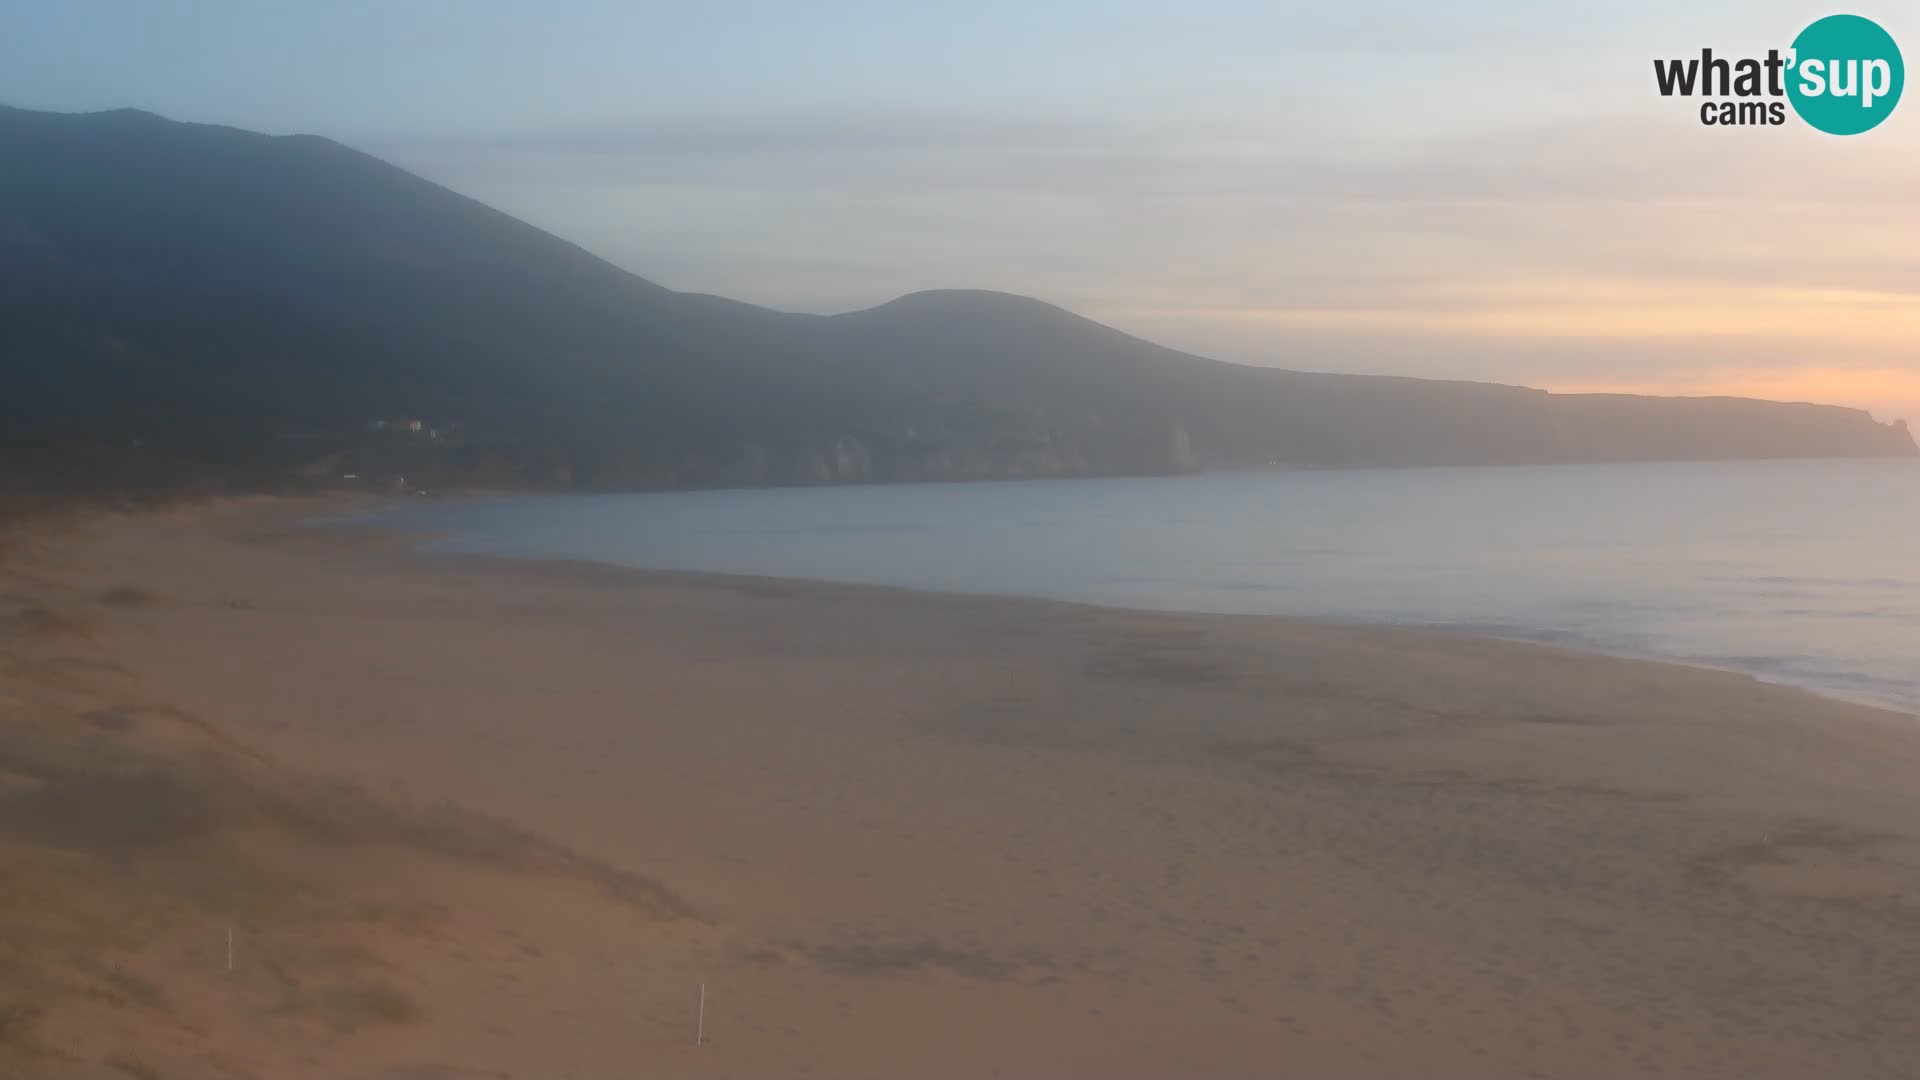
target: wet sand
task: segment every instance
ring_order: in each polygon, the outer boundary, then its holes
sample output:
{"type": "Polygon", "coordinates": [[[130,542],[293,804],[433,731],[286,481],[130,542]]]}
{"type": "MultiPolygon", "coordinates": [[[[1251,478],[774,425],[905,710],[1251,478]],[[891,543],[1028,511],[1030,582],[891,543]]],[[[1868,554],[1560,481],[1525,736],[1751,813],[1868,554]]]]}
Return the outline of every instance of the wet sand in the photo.
{"type": "Polygon", "coordinates": [[[237,996],[198,1024],[232,1074],[891,1076],[1702,1076],[1915,1075],[1920,1041],[1920,720],[1714,672],[1438,633],[1272,619],[1126,612],[1042,602],[416,554],[392,536],[293,529],[316,506],[267,501],[88,522],[36,547],[21,589],[54,607],[122,587],[140,602],[90,604],[85,640],[141,703],[169,710],[289,775],[346,783],[387,806],[476,814],[658,889],[684,912],[559,898],[360,843],[305,866],[358,895],[398,889],[437,919],[358,942],[388,984],[421,1006],[384,1024],[302,1026],[237,996]],[[706,1046],[693,1047],[697,984],[707,984],[706,1046]]]}

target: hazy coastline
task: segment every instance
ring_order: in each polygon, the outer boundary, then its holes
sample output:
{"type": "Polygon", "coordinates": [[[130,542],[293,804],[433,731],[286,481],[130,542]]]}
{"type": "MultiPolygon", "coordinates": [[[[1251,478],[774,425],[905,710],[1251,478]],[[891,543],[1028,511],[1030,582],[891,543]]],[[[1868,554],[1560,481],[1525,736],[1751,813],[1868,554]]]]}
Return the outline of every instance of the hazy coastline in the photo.
{"type": "Polygon", "coordinates": [[[1920,193],[1914,108],[1893,121],[1917,31],[1900,16],[1614,5],[1526,20],[1504,5],[970,5],[388,4],[0,6],[0,1062],[0,1078],[1130,1078],[1920,1078],[1920,267],[1896,225],[1920,193]]]}
{"type": "Polygon", "coordinates": [[[636,495],[537,495],[518,500],[394,502],[375,516],[398,527],[437,531],[432,550],[582,560],[617,566],[890,585],[945,593],[1036,597],[1127,609],[1300,617],[1350,624],[1440,629],[1739,672],[1849,700],[1912,712],[1920,709],[1920,668],[1901,644],[1920,634],[1920,579],[1905,548],[1920,528],[1920,469],[1888,461],[1795,461],[1329,471],[1266,471],[1151,478],[734,490],[636,495]]]}

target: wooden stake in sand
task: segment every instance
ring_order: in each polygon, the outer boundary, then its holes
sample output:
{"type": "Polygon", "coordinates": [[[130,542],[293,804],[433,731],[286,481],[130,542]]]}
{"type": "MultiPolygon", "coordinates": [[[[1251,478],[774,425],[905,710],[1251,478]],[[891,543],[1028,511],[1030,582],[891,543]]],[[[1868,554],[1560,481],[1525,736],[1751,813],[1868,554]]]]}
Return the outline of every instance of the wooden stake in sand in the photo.
{"type": "Polygon", "coordinates": [[[226,930],[226,969],[229,974],[234,970],[234,934],[233,929],[230,925],[226,930]]]}
{"type": "Polygon", "coordinates": [[[696,1045],[704,1045],[704,1018],[706,995],[706,987],[703,981],[699,986],[699,998],[697,1016],[696,1039],[696,1045]]]}

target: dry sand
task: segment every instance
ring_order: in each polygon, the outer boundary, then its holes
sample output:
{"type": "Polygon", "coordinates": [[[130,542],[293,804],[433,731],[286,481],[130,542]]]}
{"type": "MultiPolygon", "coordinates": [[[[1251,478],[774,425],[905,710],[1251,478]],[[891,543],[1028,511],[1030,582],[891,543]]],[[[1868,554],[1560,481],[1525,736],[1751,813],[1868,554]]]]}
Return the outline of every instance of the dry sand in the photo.
{"type": "Polygon", "coordinates": [[[35,536],[14,550],[0,723],[42,735],[85,723],[89,748],[125,744],[173,769],[188,745],[250,793],[301,809],[206,816],[161,847],[24,827],[16,803],[47,791],[54,768],[14,766],[0,803],[0,849],[69,875],[65,903],[9,898],[11,963],[35,975],[38,997],[0,1008],[0,1039],[30,1071],[295,1075],[1158,1076],[1920,1076],[1920,721],[1720,673],[1434,633],[1249,618],[1134,613],[1038,602],[419,555],[388,538],[290,529],[316,507],[267,502],[95,521],[35,536]],[[202,874],[298,883],[294,901],[171,885],[169,915],[113,936],[82,918],[158,859],[201,847],[226,853],[202,874]],[[245,925],[238,970],[227,976],[213,936],[229,910],[245,925]],[[709,1044],[694,1047],[696,986],[705,982],[709,1044]],[[353,826],[310,827],[315,801],[353,826]]]}

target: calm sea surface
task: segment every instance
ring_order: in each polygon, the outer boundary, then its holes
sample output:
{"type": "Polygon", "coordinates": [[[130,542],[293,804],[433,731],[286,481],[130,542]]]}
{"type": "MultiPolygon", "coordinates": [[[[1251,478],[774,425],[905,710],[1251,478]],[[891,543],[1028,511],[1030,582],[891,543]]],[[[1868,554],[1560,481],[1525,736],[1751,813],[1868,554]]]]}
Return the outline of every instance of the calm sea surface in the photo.
{"type": "Polygon", "coordinates": [[[1920,464],[1909,460],[1227,473],[1168,478],[808,488],[414,503],[383,513],[385,521],[437,530],[436,550],[578,559],[637,567],[768,575],[1054,598],[1126,607],[1294,615],[1433,626],[1737,669],[1768,679],[1920,713],[1920,464]]]}

